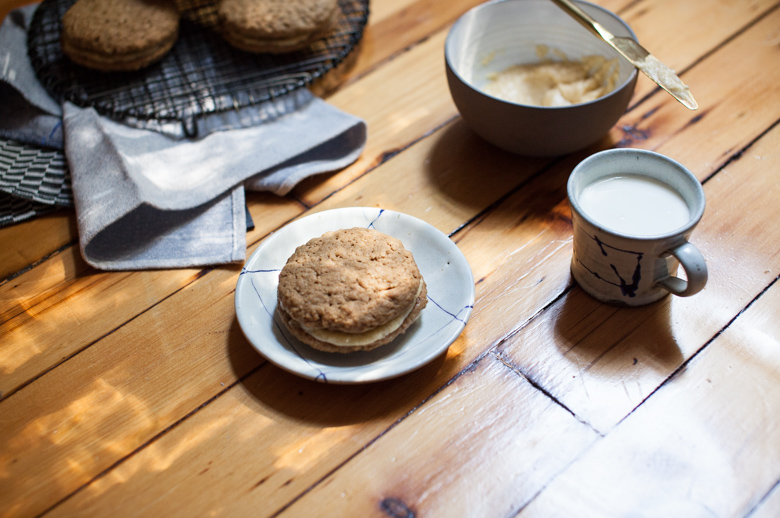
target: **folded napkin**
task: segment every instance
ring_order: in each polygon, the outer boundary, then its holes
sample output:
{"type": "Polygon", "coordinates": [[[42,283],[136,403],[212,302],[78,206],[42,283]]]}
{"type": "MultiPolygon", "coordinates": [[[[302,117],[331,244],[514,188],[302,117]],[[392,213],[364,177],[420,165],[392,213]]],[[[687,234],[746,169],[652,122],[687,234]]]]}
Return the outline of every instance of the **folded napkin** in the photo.
{"type": "Polygon", "coordinates": [[[244,188],[284,195],[303,179],[311,175],[341,169],[356,160],[365,146],[366,128],[364,121],[338,110],[303,89],[264,104],[235,111],[207,116],[198,121],[198,138],[188,138],[176,132],[180,126],[133,120],[117,122],[99,114],[92,108],[81,108],[67,101],[61,105],[50,98],[37,80],[26,55],[26,30],[36,6],[27,6],[10,13],[0,29],[0,95],[12,101],[0,104],[0,137],[30,144],[64,148],[71,174],[81,252],[87,262],[98,269],[115,270],[204,266],[245,260],[246,230],[244,188]]]}

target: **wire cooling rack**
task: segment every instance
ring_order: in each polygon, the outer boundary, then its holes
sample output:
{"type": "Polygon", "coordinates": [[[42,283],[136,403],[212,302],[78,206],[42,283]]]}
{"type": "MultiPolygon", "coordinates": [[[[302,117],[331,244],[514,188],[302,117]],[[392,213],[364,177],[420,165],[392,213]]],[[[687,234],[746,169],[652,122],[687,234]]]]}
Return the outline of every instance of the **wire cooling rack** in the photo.
{"type": "Polygon", "coordinates": [[[30,60],[39,80],[55,99],[66,100],[83,107],[94,107],[99,113],[117,120],[132,118],[140,120],[180,121],[187,136],[194,136],[197,132],[196,120],[201,116],[252,106],[307,86],[343,61],[361,39],[368,17],[368,0],[339,0],[341,13],[331,33],[304,50],[283,54],[253,54],[234,49],[223,40],[217,29],[217,0],[178,0],[183,5],[179,39],[169,54],[159,62],[137,72],[99,72],[77,65],[64,56],[60,42],[62,16],[77,0],[43,0],[35,14],[28,32],[28,49],[30,60]]]}

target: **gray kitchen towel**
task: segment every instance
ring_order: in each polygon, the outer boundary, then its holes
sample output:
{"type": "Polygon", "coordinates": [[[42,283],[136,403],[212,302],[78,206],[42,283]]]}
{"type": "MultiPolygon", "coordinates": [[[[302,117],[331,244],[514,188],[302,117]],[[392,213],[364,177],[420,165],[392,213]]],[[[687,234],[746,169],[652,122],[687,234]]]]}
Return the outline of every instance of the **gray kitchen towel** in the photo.
{"type": "MultiPolygon", "coordinates": [[[[366,143],[365,122],[333,107],[303,88],[285,97],[243,110],[209,116],[199,122],[199,137],[191,139],[165,131],[139,128],[139,121],[118,122],[99,115],[94,109],[79,107],[66,101],[61,106],[64,147],[71,173],[82,255],[88,263],[100,269],[119,270],[202,266],[241,261],[245,258],[246,234],[244,187],[284,195],[307,176],[341,169],[357,159],[366,143]]],[[[0,133],[31,143],[47,138],[50,145],[56,145],[58,105],[51,102],[27,61],[25,32],[35,6],[15,10],[0,27],[0,80],[18,92],[12,99],[14,117],[0,120],[0,133]]]]}

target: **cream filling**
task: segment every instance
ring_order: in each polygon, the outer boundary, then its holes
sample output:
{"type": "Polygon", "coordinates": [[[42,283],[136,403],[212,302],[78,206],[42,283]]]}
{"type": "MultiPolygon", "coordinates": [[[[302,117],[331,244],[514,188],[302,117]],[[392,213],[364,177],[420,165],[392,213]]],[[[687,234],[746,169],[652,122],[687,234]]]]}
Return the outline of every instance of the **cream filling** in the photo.
{"type": "Polygon", "coordinates": [[[249,36],[233,34],[232,37],[234,40],[242,42],[249,46],[279,46],[286,47],[300,44],[308,40],[311,36],[311,34],[304,34],[283,39],[279,38],[253,38],[249,36]]]}
{"type": "Polygon", "coordinates": [[[178,37],[178,32],[171,37],[153,46],[145,48],[127,52],[119,50],[112,52],[104,52],[94,48],[88,48],[77,43],[63,42],[64,50],[65,50],[90,61],[107,64],[116,63],[129,63],[147,58],[156,54],[163,54],[168,52],[178,37]]]}
{"type": "Polygon", "coordinates": [[[315,329],[301,325],[304,331],[316,339],[336,346],[347,347],[363,346],[368,345],[384,338],[397,330],[412,311],[416,304],[422,289],[422,280],[412,303],[405,312],[382,325],[368,331],[361,333],[348,333],[337,331],[319,329],[315,329]]]}

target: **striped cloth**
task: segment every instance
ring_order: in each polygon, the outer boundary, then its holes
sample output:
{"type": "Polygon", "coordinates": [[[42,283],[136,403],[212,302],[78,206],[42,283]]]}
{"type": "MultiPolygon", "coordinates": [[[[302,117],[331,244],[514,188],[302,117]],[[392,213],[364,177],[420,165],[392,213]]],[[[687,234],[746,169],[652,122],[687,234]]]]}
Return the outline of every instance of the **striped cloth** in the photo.
{"type": "Polygon", "coordinates": [[[61,207],[73,207],[73,198],[70,176],[64,154],[61,150],[43,148],[10,140],[0,138],[0,227],[15,224],[52,211],[61,207]]]}

